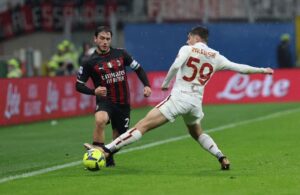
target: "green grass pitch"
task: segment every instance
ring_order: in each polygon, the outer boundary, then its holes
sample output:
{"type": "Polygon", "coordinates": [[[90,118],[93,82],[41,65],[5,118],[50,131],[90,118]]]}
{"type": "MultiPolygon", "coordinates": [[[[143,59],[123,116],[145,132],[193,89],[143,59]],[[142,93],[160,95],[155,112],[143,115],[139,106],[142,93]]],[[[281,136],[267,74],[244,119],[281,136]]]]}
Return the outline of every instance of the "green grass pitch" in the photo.
{"type": "MultiPolygon", "coordinates": [[[[250,194],[300,194],[300,141],[300,103],[282,103],[278,104],[213,105],[204,106],[205,116],[201,124],[214,139],[222,150],[229,158],[231,162],[231,171],[221,171],[219,164],[215,158],[201,148],[199,144],[187,136],[187,132],[181,118],[146,134],[140,141],[122,149],[123,153],[116,155],[117,166],[113,168],[106,168],[97,172],[84,171],[81,161],[84,151],[82,143],[91,141],[94,122],[92,115],[74,118],[58,120],[57,125],[51,125],[50,121],[0,128],[0,194],[7,195],[26,194],[30,195],[37,194],[49,195],[58,194],[82,194],[86,195],[95,194],[186,194],[250,194]],[[56,170],[52,167],[61,165],[67,167],[56,170]]],[[[133,109],[131,125],[138,121],[151,108],[133,109]]],[[[111,130],[109,126],[106,130],[107,140],[110,140],[111,130]]]]}

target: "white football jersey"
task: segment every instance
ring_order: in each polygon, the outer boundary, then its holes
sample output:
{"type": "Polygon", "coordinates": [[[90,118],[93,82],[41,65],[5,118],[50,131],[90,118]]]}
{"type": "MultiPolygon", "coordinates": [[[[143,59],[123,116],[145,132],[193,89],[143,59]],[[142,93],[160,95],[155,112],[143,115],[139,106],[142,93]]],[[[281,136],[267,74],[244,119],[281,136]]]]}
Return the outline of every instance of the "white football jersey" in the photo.
{"type": "Polygon", "coordinates": [[[260,73],[264,72],[264,68],[257,68],[242,64],[238,64],[230,61],[219,53],[219,52],[210,48],[204,43],[199,42],[192,46],[184,46],[180,49],[176,59],[170,68],[166,77],[162,85],[162,88],[166,88],[169,87],[170,82],[176,74],[176,79],[172,90],[171,95],[177,99],[196,105],[200,105],[202,102],[204,90],[205,86],[216,71],[223,70],[231,70],[242,73],[260,73]]]}

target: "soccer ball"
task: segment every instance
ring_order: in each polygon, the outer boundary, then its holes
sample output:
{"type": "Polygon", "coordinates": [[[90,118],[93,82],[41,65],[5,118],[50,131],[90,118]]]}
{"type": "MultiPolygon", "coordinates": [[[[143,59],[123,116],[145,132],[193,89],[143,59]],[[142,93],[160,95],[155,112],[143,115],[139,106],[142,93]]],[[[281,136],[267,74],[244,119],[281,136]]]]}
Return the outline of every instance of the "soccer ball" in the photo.
{"type": "Polygon", "coordinates": [[[105,156],[100,150],[94,149],[90,149],[84,154],[83,159],[83,163],[86,168],[91,171],[95,171],[99,170],[107,165],[106,164],[105,156]]]}

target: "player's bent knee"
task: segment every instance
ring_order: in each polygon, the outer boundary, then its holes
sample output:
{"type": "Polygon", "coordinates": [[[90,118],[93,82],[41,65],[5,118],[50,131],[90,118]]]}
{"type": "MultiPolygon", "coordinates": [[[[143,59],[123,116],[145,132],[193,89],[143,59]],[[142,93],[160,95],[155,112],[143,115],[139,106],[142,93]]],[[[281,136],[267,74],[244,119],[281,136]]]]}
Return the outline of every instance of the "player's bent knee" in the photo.
{"type": "Polygon", "coordinates": [[[98,127],[102,127],[104,126],[108,123],[109,119],[108,114],[105,112],[100,112],[102,111],[98,112],[95,114],[95,122],[97,127],[100,126],[98,127]]]}
{"type": "Polygon", "coordinates": [[[96,126],[98,127],[102,127],[106,125],[108,121],[109,120],[107,120],[103,118],[97,118],[95,122],[96,122],[96,126]]]}

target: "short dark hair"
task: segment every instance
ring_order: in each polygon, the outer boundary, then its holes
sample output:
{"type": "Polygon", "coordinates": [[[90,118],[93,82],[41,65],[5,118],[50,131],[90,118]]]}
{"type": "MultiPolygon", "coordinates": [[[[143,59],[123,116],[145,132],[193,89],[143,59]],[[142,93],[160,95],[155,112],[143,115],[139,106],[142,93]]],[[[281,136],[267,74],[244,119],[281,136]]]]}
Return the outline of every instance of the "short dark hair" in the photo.
{"type": "Polygon", "coordinates": [[[113,34],[112,33],[112,29],[111,31],[110,27],[106,26],[98,26],[95,31],[95,32],[94,36],[97,37],[100,32],[108,32],[111,34],[111,38],[113,34]]]}
{"type": "Polygon", "coordinates": [[[209,31],[206,27],[202,26],[197,26],[193,28],[192,28],[190,32],[188,33],[192,35],[197,35],[201,37],[201,38],[207,42],[208,40],[209,35],[209,31]]]}

